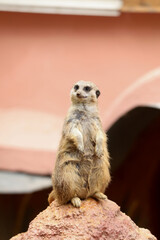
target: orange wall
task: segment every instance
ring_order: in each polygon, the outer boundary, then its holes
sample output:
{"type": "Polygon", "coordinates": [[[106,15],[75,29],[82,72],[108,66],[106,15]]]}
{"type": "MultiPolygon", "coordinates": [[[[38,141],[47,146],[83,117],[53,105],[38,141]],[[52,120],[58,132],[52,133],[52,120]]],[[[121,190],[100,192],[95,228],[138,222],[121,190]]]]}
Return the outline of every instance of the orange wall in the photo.
{"type": "Polygon", "coordinates": [[[66,113],[69,103],[69,92],[72,84],[81,79],[93,81],[99,86],[103,95],[100,99],[100,108],[102,114],[116,97],[128,86],[141,76],[160,65],[160,14],[122,14],[119,18],[103,17],[71,16],[12,13],[0,13],[0,14],[0,108],[5,107],[23,107],[29,109],[33,109],[52,112],[62,116],[66,113]]]}

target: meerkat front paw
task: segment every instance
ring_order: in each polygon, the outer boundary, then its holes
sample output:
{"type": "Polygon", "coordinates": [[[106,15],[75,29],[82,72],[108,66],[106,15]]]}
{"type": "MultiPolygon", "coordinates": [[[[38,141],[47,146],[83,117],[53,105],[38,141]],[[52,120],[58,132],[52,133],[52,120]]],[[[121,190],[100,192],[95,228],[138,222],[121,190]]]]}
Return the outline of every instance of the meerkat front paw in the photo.
{"type": "Polygon", "coordinates": [[[82,133],[78,130],[80,129],[74,128],[73,128],[71,132],[72,136],[72,139],[78,150],[82,153],[84,152],[84,146],[82,133]]]}
{"type": "Polygon", "coordinates": [[[95,152],[97,157],[101,158],[103,155],[103,149],[102,148],[98,143],[95,148],[95,152]]]}
{"type": "Polygon", "coordinates": [[[84,145],[82,141],[81,143],[79,143],[77,147],[78,147],[78,150],[82,153],[84,153],[84,145]]]}
{"type": "Polygon", "coordinates": [[[73,206],[79,208],[81,206],[81,202],[80,198],[76,197],[75,197],[71,199],[71,202],[73,206]]]}

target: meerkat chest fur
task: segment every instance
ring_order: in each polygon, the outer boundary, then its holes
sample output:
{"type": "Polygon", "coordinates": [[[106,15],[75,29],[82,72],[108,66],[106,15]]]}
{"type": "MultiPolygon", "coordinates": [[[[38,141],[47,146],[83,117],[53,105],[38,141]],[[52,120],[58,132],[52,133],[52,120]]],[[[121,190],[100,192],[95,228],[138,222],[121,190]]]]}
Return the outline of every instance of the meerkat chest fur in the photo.
{"type": "Polygon", "coordinates": [[[83,151],[86,155],[88,155],[93,156],[95,151],[94,151],[96,143],[96,136],[97,130],[101,128],[100,124],[100,120],[98,116],[97,106],[91,106],[86,103],[81,106],[77,104],[77,106],[71,106],[71,111],[69,111],[69,114],[67,118],[67,122],[66,123],[70,125],[70,131],[67,133],[71,134],[70,133],[74,136],[80,139],[82,140],[80,141],[79,142],[79,150],[83,151]]]}

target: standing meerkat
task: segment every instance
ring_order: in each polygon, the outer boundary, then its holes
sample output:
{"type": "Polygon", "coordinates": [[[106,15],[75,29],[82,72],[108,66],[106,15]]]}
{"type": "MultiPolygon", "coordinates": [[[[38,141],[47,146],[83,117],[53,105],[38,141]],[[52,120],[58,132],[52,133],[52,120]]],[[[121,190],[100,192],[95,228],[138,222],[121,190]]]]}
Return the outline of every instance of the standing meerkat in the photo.
{"type": "Polygon", "coordinates": [[[109,160],[109,156],[107,148],[107,140],[106,133],[103,131],[101,121],[99,116],[97,100],[100,94],[100,92],[93,82],[80,81],[75,84],[71,90],[71,99],[72,103],[64,122],[61,140],[59,146],[56,162],[52,177],[53,189],[49,196],[48,200],[50,204],[56,198],[60,204],[64,204],[70,201],[76,207],[80,207],[81,203],[81,199],[85,199],[91,197],[98,199],[107,199],[106,195],[103,194],[110,181],[110,174],[109,170],[110,166],[109,160]]]}

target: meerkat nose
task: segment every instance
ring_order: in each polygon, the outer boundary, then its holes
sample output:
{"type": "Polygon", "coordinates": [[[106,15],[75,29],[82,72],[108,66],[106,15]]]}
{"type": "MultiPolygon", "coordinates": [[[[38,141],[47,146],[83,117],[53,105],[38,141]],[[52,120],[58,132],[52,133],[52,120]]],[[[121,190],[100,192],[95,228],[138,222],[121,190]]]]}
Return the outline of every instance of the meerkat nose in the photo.
{"type": "Polygon", "coordinates": [[[82,95],[79,93],[77,93],[77,97],[80,97],[82,95]]]}

